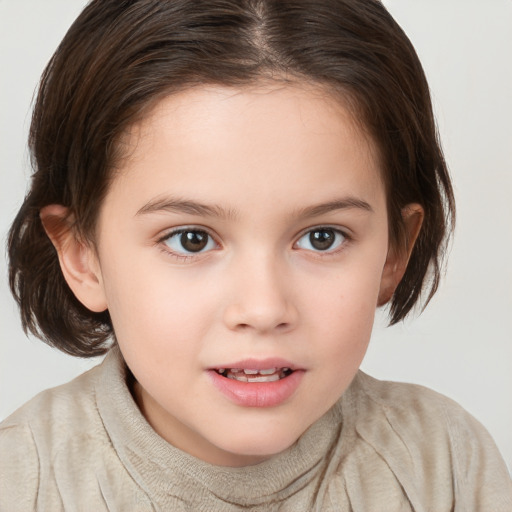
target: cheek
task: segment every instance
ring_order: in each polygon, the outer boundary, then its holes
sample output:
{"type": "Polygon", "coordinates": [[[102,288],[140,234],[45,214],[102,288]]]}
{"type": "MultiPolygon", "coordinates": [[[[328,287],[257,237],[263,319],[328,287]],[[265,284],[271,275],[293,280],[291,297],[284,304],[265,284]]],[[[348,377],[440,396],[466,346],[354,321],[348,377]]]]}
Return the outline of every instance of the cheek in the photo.
{"type": "Polygon", "coordinates": [[[373,318],[376,308],[385,258],[362,254],[356,258],[352,258],[346,264],[342,263],[325,274],[311,275],[307,284],[303,290],[303,296],[310,296],[310,307],[314,308],[316,313],[325,318],[327,323],[327,318],[343,318],[348,325],[366,318],[373,318]]]}
{"type": "Polygon", "coordinates": [[[193,325],[194,309],[201,306],[200,302],[189,297],[186,292],[165,285],[162,281],[153,283],[147,278],[142,283],[132,279],[130,283],[121,282],[119,286],[112,286],[107,295],[109,303],[109,309],[117,335],[120,336],[121,332],[130,337],[130,332],[145,333],[145,338],[151,339],[153,343],[158,343],[161,339],[161,332],[164,328],[169,337],[177,335],[177,326],[185,324],[193,325]]]}
{"type": "Polygon", "coordinates": [[[310,323],[322,339],[327,340],[325,347],[339,363],[351,365],[354,361],[360,361],[365,351],[371,335],[378,299],[383,262],[383,258],[366,258],[362,257],[350,265],[340,265],[339,269],[328,276],[313,279],[303,291],[303,295],[307,296],[309,290],[310,300],[303,305],[303,310],[310,323]]]}
{"type": "Polygon", "coordinates": [[[127,258],[117,255],[115,259],[115,265],[105,265],[104,271],[105,289],[110,314],[119,345],[126,351],[137,352],[145,359],[158,360],[159,355],[168,357],[170,351],[176,361],[185,359],[191,350],[197,349],[197,344],[212,321],[213,311],[211,293],[201,293],[204,287],[200,278],[191,279],[182,272],[176,272],[171,266],[150,264],[144,266],[133,258],[127,258]]]}

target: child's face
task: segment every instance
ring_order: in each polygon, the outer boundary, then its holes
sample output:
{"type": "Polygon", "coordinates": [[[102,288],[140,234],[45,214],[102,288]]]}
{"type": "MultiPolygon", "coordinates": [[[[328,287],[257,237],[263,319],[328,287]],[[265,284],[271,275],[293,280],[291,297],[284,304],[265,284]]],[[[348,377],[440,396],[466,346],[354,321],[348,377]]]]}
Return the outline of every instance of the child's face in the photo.
{"type": "Polygon", "coordinates": [[[97,235],[98,265],[93,267],[122,352],[137,381],[135,394],[141,410],[158,433],[179,448],[211,463],[236,466],[255,463],[287,448],[337,401],[357,372],[368,344],[377,303],[396,285],[396,262],[388,258],[388,228],[385,193],[373,147],[352,121],[346,110],[318,90],[287,86],[235,90],[212,86],[184,92],[161,101],[144,121],[134,127],[124,142],[128,147],[99,216],[97,235]],[[259,383],[239,382],[240,374],[220,375],[217,370],[242,367],[249,370],[278,368],[272,376],[255,376],[259,383]],[[296,370],[289,376],[286,367],[296,370]]]}

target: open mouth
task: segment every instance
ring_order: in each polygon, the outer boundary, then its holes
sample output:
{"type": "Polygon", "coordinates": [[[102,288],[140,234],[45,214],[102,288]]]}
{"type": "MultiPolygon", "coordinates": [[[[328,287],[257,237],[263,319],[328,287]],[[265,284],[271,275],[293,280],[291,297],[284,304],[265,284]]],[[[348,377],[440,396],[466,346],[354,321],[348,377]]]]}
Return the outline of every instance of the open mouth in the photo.
{"type": "Polygon", "coordinates": [[[273,382],[278,381],[292,374],[293,370],[286,368],[273,368],[257,370],[256,369],[224,368],[215,369],[214,371],[218,374],[223,377],[241,382],[255,383],[262,382],[273,382]]]}
{"type": "Polygon", "coordinates": [[[250,360],[234,362],[222,367],[213,366],[208,370],[214,386],[229,400],[237,405],[245,407],[273,407],[283,404],[292,397],[299,387],[306,370],[295,366],[291,363],[277,358],[271,359],[266,360],[250,360]]]}

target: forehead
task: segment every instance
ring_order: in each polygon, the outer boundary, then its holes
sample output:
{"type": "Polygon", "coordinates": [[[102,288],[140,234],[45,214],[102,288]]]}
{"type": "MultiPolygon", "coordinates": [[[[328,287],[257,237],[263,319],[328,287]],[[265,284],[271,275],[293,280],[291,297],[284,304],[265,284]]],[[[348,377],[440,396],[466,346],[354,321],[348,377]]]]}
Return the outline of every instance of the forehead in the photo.
{"type": "Polygon", "coordinates": [[[342,101],[321,87],[290,84],[260,84],[249,87],[237,88],[210,85],[190,89],[169,96],[156,103],[143,119],[130,127],[121,140],[123,158],[118,162],[113,188],[132,185],[139,195],[155,196],[159,186],[164,193],[203,195],[237,208],[237,203],[244,203],[247,189],[254,194],[276,191],[287,192],[284,198],[297,202],[310,201],[313,191],[323,200],[336,193],[331,187],[342,184],[354,193],[380,193],[382,188],[381,173],[375,145],[342,101]]]}

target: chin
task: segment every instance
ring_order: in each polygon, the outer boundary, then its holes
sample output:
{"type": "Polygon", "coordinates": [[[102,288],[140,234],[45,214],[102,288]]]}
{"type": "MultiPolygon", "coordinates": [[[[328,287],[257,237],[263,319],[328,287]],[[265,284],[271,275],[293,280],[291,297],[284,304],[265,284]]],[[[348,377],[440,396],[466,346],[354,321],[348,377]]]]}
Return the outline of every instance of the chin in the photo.
{"type": "Polygon", "coordinates": [[[226,460],[232,459],[230,463],[224,464],[234,466],[253,465],[268,459],[282,452],[294,444],[301,434],[294,435],[289,432],[276,432],[275,429],[267,429],[259,432],[247,431],[236,436],[232,434],[227,443],[224,438],[222,443],[218,443],[217,446],[226,453],[226,460]]]}

